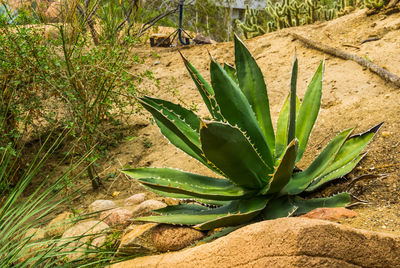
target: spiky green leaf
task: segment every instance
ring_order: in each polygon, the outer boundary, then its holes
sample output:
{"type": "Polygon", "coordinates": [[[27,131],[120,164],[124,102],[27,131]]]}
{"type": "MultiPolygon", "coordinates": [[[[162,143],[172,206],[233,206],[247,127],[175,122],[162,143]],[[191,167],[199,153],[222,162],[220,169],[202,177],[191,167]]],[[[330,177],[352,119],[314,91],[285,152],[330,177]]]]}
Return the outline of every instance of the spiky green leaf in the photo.
{"type": "Polygon", "coordinates": [[[241,40],[235,35],[234,41],[235,45],[235,63],[237,70],[237,77],[239,82],[240,88],[246,97],[257,119],[262,130],[270,150],[275,149],[275,140],[273,127],[271,119],[268,95],[262,72],[261,71],[255,60],[241,40]]]}
{"type": "Polygon", "coordinates": [[[294,213],[294,215],[299,215],[304,214],[314,209],[319,208],[327,207],[331,208],[336,207],[345,207],[351,204],[351,198],[350,194],[346,193],[341,193],[339,194],[325,198],[320,198],[308,199],[306,200],[301,198],[297,196],[296,197],[292,197],[291,200],[292,204],[298,207],[298,208],[294,213]]]}
{"type": "Polygon", "coordinates": [[[150,188],[160,191],[168,192],[187,195],[197,198],[216,200],[228,200],[239,199],[250,195],[251,192],[233,184],[228,179],[219,179],[200,175],[167,168],[137,168],[135,169],[129,169],[123,170],[124,173],[150,188]]]}
{"type": "Polygon", "coordinates": [[[175,114],[183,121],[193,129],[199,132],[200,126],[200,120],[196,114],[190,110],[189,110],[185,108],[180,105],[175,104],[168,101],[150,97],[146,96],[142,98],[148,100],[149,100],[154,103],[156,103],[159,107],[163,107],[175,114]]]}
{"type": "Polygon", "coordinates": [[[353,160],[341,167],[328,173],[325,173],[316,179],[307,187],[306,192],[310,192],[315,190],[327,183],[338,178],[342,177],[352,171],[363,157],[365,156],[365,154],[361,154],[353,160]]]}
{"type": "Polygon", "coordinates": [[[210,67],[212,84],[215,92],[215,97],[218,103],[224,118],[232,125],[236,125],[247,134],[264,161],[269,167],[273,167],[273,161],[271,152],[264,137],[264,135],[259,125],[255,115],[245,96],[237,85],[229,76],[223,68],[216,62],[212,60],[210,67]]]}
{"type": "Polygon", "coordinates": [[[293,140],[288,146],[283,154],[282,158],[279,162],[279,165],[275,167],[275,171],[271,178],[269,188],[266,193],[269,194],[276,193],[282,190],[290,180],[292,175],[295,163],[296,155],[297,151],[296,140],[293,140]]]}
{"type": "MultiPolygon", "coordinates": [[[[285,100],[283,105],[280,111],[277,123],[276,135],[275,146],[275,159],[280,158],[287,145],[288,130],[289,118],[289,114],[290,106],[289,108],[290,93],[285,100]]],[[[296,97],[296,117],[298,116],[298,112],[301,104],[297,96],[296,97]]]]}
{"type": "Polygon", "coordinates": [[[299,147],[296,162],[298,162],[302,157],[307,145],[309,137],[319,112],[321,104],[322,89],[322,85],[324,65],[324,61],[322,61],[314,75],[308,87],[300,107],[299,113],[297,117],[296,128],[296,137],[299,141],[299,147]]]}
{"type": "Polygon", "coordinates": [[[297,80],[298,70],[298,61],[295,53],[292,69],[292,72],[290,88],[290,100],[289,119],[288,134],[286,143],[288,144],[295,139],[296,131],[296,95],[297,80]]]}
{"type": "Polygon", "coordinates": [[[134,220],[163,223],[174,224],[197,225],[194,227],[203,230],[209,230],[218,227],[237,225],[249,221],[259,214],[262,209],[264,209],[268,201],[268,198],[252,198],[254,199],[232,201],[230,204],[214,209],[207,209],[203,210],[199,208],[187,212],[183,206],[181,209],[186,212],[184,214],[174,213],[158,216],[153,216],[137,218],[134,220]]]}
{"type": "Polygon", "coordinates": [[[271,169],[266,165],[249,140],[241,130],[226,123],[218,122],[204,122],[201,127],[200,134],[202,148],[205,155],[218,169],[222,171],[224,175],[237,185],[245,188],[256,189],[263,188],[268,182],[271,169]]]}
{"type": "Polygon", "coordinates": [[[290,195],[294,195],[298,194],[302,192],[325,170],[332,163],[336,156],[338,152],[352,131],[354,129],[348,129],[338,134],[323,150],[318,156],[310,165],[308,168],[301,172],[295,173],[290,181],[282,191],[282,192],[290,195]]]}
{"type": "Polygon", "coordinates": [[[220,115],[220,110],[216,101],[214,97],[214,90],[209,84],[201,75],[193,65],[181,54],[184,64],[188,71],[198,90],[212,117],[217,120],[223,120],[221,113],[220,115]]]}

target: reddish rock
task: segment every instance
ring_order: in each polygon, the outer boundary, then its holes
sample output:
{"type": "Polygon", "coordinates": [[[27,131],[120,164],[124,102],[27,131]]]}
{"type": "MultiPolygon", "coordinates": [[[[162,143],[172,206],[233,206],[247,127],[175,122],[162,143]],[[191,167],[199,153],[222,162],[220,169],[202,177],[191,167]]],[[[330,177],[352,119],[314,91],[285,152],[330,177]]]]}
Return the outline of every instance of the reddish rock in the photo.
{"type": "Polygon", "coordinates": [[[128,226],[132,217],[132,212],[126,209],[122,208],[116,208],[106,211],[102,212],[100,215],[100,219],[104,221],[108,226],[114,227],[118,226],[123,228],[124,227],[128,226]]]}
{"type": "Polygon", "coordinates": [[[318,208],[311,211],[299,217],[303,217],[311,219],[316,219],[332,221],[337,221],[348,218],[352,218],[358,215],[357,214],[356,212],[342,207],[337,207],[339,208],[318,208]]]}
{"type": "Polygon", "coordinates": [[[205,236],[202,232],[189,227],[181,226],[177,226],[162,224],[157,226],[153,230],[153,242],[157,251],[161,252],[174,251],[179,250],[186,247],[192,245],[196,241],[200,240],[205,236]]]}
{"type": "Polygon", "coordinates": [[[145,198],[146,194],[144,193],[137,193],[139,194],[135,194],[124,200],[124,204],[127,206],[136,205],[141,203],[145,201],[145,198]]]}
{"type": "Polygon", "coordinates": [[[146,224],[130,226],[131,230],[124,235],[123,235],[118,251],[131,254],[146,253],[162,252],[179,250],[192,244],[196,241],[204,237],[203,233],[197,230],[187,227],[169,225],[152,223],[148,223],[146,224]]]}

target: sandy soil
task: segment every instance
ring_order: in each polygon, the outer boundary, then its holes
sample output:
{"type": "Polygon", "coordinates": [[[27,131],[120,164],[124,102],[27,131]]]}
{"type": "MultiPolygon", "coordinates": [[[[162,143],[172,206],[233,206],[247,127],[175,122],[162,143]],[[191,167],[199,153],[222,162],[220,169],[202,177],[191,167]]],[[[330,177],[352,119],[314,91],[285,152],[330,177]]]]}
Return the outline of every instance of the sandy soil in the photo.
{"type": "MultiPolygon", "coordinates": [[[[299,64],[298,96],[303,96],[307,85],[321,60],[325,57],[326,61],[322,106],[320,114],[304,157],[299,166],[306,167],[329,140],[341,130],[356,126],[355,133],[362,132],[383,121],[385,122],[379,133],[368,147],[369,153],[355,170],[345,179],[336,182],[323,191],[322,196],[345,190],[349,179],[365,174],[388,174],[384,178],[366,179],[356,183],[351,190],[358,198],[369,201],[367,205],[353,207],[360,214],[356,218],[344,221],[343,224],[370,230],[382,231],[400,234],[400,141],[397,135],[400,131],[400,90],[354,62],[342,60],[305,47],[301,42],[293,39],[289,33],[293,32],[334,47],[354,53],[362,57],[368,56],[373,62],[400,76],[400,12],[389,16],[381,14],[368,16],[361,10],[333,21],[283,30],[245,41],[261,68],[267,84],[273,119],[275,123],[280,108],[289,90],[290,69],[293,56],[296,48],[299,64]],[[381,40],[361,44],[362,40],[377,37],[381,40]]],[[[85,197],[77,200],[82,207],[98,198],[120,199],[146,189],[117,172],[123,167],[137,167],[144,166],[161,167],[165,166],[179,168],[187,171],[211,175],[212,173],[196,161],[178,150],[163,137],[155,124],[149,123],[147,113],[132,116],[131,127],[135,133],[136,138],[124,141],[116,148],[112,149],[109,157],[103,166],[102,177],[114,172],[118,175],[106,184],[106,190],[96,193],[87,190],[83,193],[85,197]],[[116,190],[120,195],[111,196],[116,190]]],[[[159,85],[150,82],[142,84],[142,90],[146,90],[149,95],[181,103],[187,107],[198,109],[198,115],[206,116],[206,109],[175,48],[151,48],[147,47],[136,47],[136,53],[144,59],[144,65],[133,66],[133,72],[141,72],[147,69],[151,70],[159,85]]],[[[208,51],[220,62],[234,63],[232,42],[211,45],[183,47],[182,52],[205,77],[209,78],[209,60],[208,51]]]]}

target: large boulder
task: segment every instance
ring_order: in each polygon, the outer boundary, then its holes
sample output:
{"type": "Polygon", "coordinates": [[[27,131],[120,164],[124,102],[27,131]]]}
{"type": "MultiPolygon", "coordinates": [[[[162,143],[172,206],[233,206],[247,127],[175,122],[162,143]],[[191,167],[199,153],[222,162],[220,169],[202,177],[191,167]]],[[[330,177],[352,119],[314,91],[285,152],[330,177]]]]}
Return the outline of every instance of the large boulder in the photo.
{"type": "Polygon", "coordinates": [[[265,221],[250,225],[237,230],[226,236],[207,244],[202,245],[179,252],[137,258],[123,263],[113,265],[112,268],[147,267],[285,267],[400,267],[400,237],[394,235],[355,229],[331,222],[304,218],[282,218],[277,220],[265,221]]]}

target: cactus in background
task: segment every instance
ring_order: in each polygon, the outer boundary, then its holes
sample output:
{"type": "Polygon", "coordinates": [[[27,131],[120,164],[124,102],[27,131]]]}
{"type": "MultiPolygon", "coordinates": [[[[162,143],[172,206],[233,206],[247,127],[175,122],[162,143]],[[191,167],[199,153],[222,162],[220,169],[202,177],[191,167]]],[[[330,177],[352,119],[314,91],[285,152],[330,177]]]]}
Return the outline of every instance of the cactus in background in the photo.
{"type": "Polygon", "coordinates": [[[265,33],[265,31],[262,27],[258,22],[258,11],[256,10],[250,9],[248,5],[247,4],[245,13],[244,22],[240,21],[241,20],[236,20],[236,26],[240,29],[241,29],[244,34],[246,38],[252,38],[261,35],[265,33]]]}
{"type": "Polygon", "coordinates": [[[367,7],[369,9],[379,10],[384,7],[385,3],[386,5],[388,1],[382,0],[366,0],[364,1],[365,3],[365,7],[367,7]]]}

